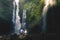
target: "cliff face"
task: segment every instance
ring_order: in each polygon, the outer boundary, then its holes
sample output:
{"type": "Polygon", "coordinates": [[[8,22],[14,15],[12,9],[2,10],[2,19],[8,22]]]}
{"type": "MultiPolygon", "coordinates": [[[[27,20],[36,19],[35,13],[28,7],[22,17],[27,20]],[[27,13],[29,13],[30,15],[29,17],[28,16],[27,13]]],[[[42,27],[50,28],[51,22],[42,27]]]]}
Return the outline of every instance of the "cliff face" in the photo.
{"type": "Polygon", "coordinates": [[[12,0],[0,0],[0,34],[5,34],[6,32],[6,34],[10,32],[11,28],[11,23],[12,25],[11,21],[12,17],[12,0]]]}
{"type": "MultiPolygon", "coordinates": [[[[13,24],[12,23],[13,0],[0,0],[0,34],[8,33],[13,30],[13,24]]],[[[29,22],[27,22],[27,25],[32,28],[33,27],[33,32],[34,30],[37,30],[38,32],[41,31],[41,26],[40,26],[40,23],[41,21],[40,21],[40,16],[41,16],[42,9],[43,7],[41,5],[43,5],[42,2],[39,2],[40,0],[38,1],[36,0],[34,1],[34,0],[28,0],[28,1],[31,1],[32,3],[34,4],[30,10],[27,10],[27,20],[31,19],[30,20],[33,20],[33,21],[29,21],[29,22]],[[31,10],[34,10],[31,12],[31,10]],[[30,23],[30,25],[28,25],[30,23]],[[37,25],[39,26],[37,27],[37,25]],[[34,6],[34,5],[36,5],[34,6]],[[29,15],[29,14],[31,14],[29,15]],[[36,28],[34,29],[34,28],[36,28]],[[33,2],[32,1],[33,1],[33,2]],[[37,1],[37,2],[36,2],[37,1]],[[34,3],[33,3],[34,2],[34,3]],[[34,3],[35,3],[35,4],[34,3]],[[37,4],[38,4],[38,5],[37,4]],[[34,19],[35,18],[35,19],[34,19]],[[35,27],[36,26],[36,27],[35,27]],[[37,29],[36,29],[37,28],[37,29]]],[[[60,1],[59,0],[57,1],[57,5],[55,7],[49,8],[48,12],[47,12],[47,20],[46,21],[47,21],[47,30],[48,32],[56,32],[56,28],[58,32],[60,29],[59,29],[59,26],[60,26],[60,1]]],[[[23,11],[23,8],[20,8],[20,16],[22,17],[22,11],[23,11]]],[[[29,2],[27,2],[27,4],[26,4],[27,6],[26,7],[28,7],[28,4],[29,2]]],[[[27,0],[26,0],[27,1],[27,0]]],[[[30,3],[31,4],[31,3],[30,3]]],[[[30,6],[30,5],[29,5],[30,6]]],[[[21,19],[22,20],[22,19],[21,19]]],[[[29,29],[30,30],[30,29],[29,29]]]]}
{"type": "Polygon", "coordinates": [[[11,19],[12,9],[12,0],[11,1],[7,0],[3,1],[5,0],[0,0],[0,18],[4,19],[5,20],[10,20],[11,19]]]}

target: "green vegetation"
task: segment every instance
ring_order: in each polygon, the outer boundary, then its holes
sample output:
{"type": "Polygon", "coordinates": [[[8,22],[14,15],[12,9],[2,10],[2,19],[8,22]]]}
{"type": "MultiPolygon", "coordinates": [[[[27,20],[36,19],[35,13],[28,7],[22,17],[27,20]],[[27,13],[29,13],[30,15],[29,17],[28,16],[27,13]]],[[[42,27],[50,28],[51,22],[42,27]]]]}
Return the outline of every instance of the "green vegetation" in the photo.
{"type": "Polygon", "coordinates": [[[42,0],[30,0],[30,1],[25,3],[24,6],[24,10],[25,8],[28,12],[27,15],[28,13],[27,18],[27,19],[29,23],[29,28],[31,28],[37,25],[39,25],[41,17],[42,10],[43,6],[43,4],[42,0]]]}

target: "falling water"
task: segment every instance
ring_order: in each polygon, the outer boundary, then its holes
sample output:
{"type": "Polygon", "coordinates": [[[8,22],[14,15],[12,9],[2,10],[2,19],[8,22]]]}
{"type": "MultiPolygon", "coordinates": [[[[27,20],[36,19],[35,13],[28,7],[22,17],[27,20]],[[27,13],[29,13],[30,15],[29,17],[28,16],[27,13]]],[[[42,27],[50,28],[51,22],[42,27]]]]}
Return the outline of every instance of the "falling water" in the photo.
{"type": "Polygon", "coordinates": [[[19,14],[19,0],[14,0],[13,3],[13,19],[12,19],[14,26],[14,31],[15,29],[14,33],[19,34],[19,31],[21,27],[20,19],[19,14]]]}
{"type": "Polygon", "coordinates": [[[26,11],[27,10],[23,9],[23,13],[22,20],[22,28],[25,28],[26,26],[26,11]]]}
{"type": "Polygon", "coordinates": [[[45,32],[46,30],[46,19],[47,13],[49,6],[53,6],[54,4],[54,0],[45,0],[45,5],[43,9],[42,16],[43,16],[43,20],[42,31],[45,32]]]}
{"type": "Polygon", "coordinates": [[[26,25],[26,11],[27,10],[23,9],[22,21],[22,28],[21,26],[20,33],[22,33],[27,34],[26,25]]]}

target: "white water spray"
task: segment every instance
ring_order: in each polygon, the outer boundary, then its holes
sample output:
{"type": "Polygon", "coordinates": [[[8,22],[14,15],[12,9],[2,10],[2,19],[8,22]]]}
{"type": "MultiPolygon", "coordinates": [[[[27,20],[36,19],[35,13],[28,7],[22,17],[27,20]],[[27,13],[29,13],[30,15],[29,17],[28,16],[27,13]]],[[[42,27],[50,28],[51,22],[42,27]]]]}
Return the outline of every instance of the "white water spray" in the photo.
{"type": "Polygon", "coordinates": [[[46,30],[46,18],[47,14],[46,14],[48,10],[49,6],[53,6],[55,4],[54,1],[55,0],[45,0],[45,5],[43,9],[42,16],[43,16],[43,20],[42,31],[45,32],[46,30]]]}
{"type": "Polygon", "coordinates": [[[13,3],[13,19],[12,20],[15,28],[14,29],[16,34],[18,35],[19,33],[19,29],[20,31],[21,26],[19,14],[19,0],[14,0],[13,3]]]}

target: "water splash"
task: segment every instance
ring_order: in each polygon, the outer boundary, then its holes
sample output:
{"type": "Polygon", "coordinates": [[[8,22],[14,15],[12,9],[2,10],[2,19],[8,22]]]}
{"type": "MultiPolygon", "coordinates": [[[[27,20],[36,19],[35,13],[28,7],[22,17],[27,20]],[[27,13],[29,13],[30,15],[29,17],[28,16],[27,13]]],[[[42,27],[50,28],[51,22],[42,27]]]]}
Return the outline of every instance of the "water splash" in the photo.
{"type": "Polygon", "coordinates": [[[13,19],[12,19],[15,29],[14,27],[15,31],[13,31],[17,34],[19,34],[19,31],[21,27],[20,19],[19,14],[19,0],[14,0],[13,3],[13,19]]]}
{"type": "Polygon", "coordinates": [[[42,31],[45,32],[46,32],[46,19],[47,13],[49,6],[53,6],[55,4],[54,1],[56,0],[45,0],[45,5],[43,9],[42,16],[43,16],[43,20],[42,31]]]}

